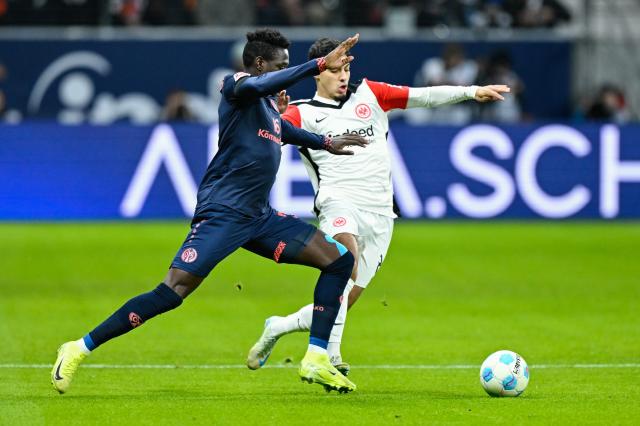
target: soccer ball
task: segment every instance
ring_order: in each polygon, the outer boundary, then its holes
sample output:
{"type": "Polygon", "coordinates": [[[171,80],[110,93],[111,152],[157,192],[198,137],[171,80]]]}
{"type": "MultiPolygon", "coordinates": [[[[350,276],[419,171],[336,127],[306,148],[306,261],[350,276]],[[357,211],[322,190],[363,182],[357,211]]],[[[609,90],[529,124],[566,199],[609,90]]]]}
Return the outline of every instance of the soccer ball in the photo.
{"type": "Polygon", "coordinates": [[[527,387],[529,380],[529,369],[527,363],[521,356],[514,352],[507,350],[500,350],[488,356],[480,368],[480,382],[485,391],[490,395],[496,397],[501,397],[505,396],[514,397],[519,396],[527,387]]]}

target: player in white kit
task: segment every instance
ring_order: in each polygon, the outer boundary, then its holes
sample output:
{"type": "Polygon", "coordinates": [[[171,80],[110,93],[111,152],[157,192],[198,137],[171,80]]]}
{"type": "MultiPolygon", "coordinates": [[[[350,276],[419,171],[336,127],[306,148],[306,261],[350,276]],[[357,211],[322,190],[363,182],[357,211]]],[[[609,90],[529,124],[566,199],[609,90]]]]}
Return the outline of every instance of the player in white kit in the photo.
{"type": "MultiPolygon", "coordinates": [[[[292,102],[281,117],[294,125],[310,132],[335,136],[348,133],[359,134],[370,141],[366,149],[354,147],[352,156],[335,157],[323,151],[299,150],[315,192],[314,210],[319,220],[319,228],[347,247],[356,259],[351,279],[344,292],[340,309],[329,340],[328,351],[332,364],[345,375],[349,373],[349,365],[342,361],[340,347],[347,311],[358,299],[384,261],[391,239],[395,219],[390,158],[387,143],[389,123],[386,113],[393,109],[446,105],[472,99],[481,102],[503,100],[501,93],[509,92],[509,88],[503,85],[477,86],[442,86],[414,88],[364,80],[349,84],[350,68],[349,64],[337,71],[325,71],[315,77],[317,92],[312,99],[292,102]]],[[[296,331],[308,331],[311,325],[313,305],[309,304],[285,317],[275,316],[268,318],[262,335],[249,352],[247,366],[251,369],[258,369],[264,365],[280,336],[296,331]]],[[[324,56],[338,45],[339,41],[324,38],[316,41],[309,50],[310,59],[324,56]]],[[[281,97],[281,105],[287,102],[281,97]]]]}

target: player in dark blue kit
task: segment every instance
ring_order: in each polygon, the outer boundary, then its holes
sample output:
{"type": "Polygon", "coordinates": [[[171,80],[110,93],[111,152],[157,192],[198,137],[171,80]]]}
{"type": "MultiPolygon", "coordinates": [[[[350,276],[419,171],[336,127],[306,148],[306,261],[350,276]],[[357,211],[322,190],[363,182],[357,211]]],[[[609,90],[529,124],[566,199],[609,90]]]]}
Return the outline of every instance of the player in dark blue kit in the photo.
{"type": "Polygon", "coordinates": [[[308,351],[301,364],[299,374],[304,381],[320,383],[328,390],[347,392],[355,389],[355,385],[332,366],[326,352],[327,342],[340,305],[339,299],[352,272],[354,257],[344,246],[307,223],[274,210],[268,203],[268,196],[278,170],[283,142],[314,149],[323,149],[338,155],[353,154],[343,148],[350,146],[365,146],[367,142],[359,136],[345,135],[333,139],[301,130],[280,119],[275,94],[301,80],[318,74],[326,69],[339,69],[354,58],[346,53],[359,40],[357,35],[348,39],[325,57],[288,69],[288,53],[289,41],[277,31],[267,29],[248,34],[243,56],[246,71],[225,77],[221,89],[223,95],[219,108],[220,131],[218,152],[209,165],[198,191],[198,200],[190,231],[173,261],[166,277],[154,290],[131,299],[93,330],[79,340],[65,343],[58,349],[58,357],[52,371],[52,384],[61,393],[66,392],[81,361],[98,346],[137,327],[157,315],[178,307],[220,261],[241,247],[281,263],[303,264],[317,268],[321,271],[314,293],[314,311],[308,351]]]}

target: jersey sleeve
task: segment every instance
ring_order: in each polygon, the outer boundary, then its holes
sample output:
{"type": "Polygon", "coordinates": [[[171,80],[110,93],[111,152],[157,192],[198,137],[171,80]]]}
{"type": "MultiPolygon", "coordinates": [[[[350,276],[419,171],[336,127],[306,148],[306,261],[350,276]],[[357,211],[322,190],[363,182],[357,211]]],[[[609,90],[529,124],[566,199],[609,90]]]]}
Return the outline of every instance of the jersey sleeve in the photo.
{"type": "Polygon", "coordinates": [[[281,116],[283,120],[287,121],[297,128],[302,128],[302,121],[300,111],[297,105],[289,105],[285,113],[281,116]]]}
{"type": "Polygon", "coordinates": [[[250,76],[246,73],[238,73],[234,76],[235,84],[233,94],[237,100],[244,100],[253,99],[279,92],[300,81],[305,78],[319,74],[325,67],[324,62],[318,59],[309,61],[300,65],[255,76],[250,76]],[[238,78],[235,77],[241,74],[238,78]]]}
{"type": "Polygon", "coordinates": [[[322,150],[327,148],[328,144],[330,144],[330,139],[324,136],[309,132],[303,129],[297,127],[286,119],[282,119],[282,137],[283,143],[304,147],[315,150],[322,150]]]}
{"type": "Polygon", "coordinates": [[[365,80],[368,86],[374,94],[381,108],[386,112],[393,109],[406,109],[409,97],[409,88],[406,86],[400,86],[384,83],[365,80]]]}

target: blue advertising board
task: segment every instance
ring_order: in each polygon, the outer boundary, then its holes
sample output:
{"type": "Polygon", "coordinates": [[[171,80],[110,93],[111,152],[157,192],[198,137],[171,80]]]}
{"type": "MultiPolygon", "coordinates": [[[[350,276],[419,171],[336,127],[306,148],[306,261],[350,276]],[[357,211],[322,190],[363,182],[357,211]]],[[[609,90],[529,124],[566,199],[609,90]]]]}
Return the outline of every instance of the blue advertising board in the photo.
{"type": "MultiPolygon", "coordinates": [[[[8,78],[1,83],[6,94],[8,107],[26,118],[47,118],[70,124],[109,124],[121,122],[148,124],[156,122],[169,91],[180,89],[188,94],[189,106],[200,123],[217,123],[217,107],[219,100],[219,83],[224,75],[232,72],[231,52],[237,40],[67,40],[33,41],[2,39],[0,43],[0,61],[8,71],[8,78]]],[[[486,42],[463,42],[468,58],[481,59],[499,51],[507,52],[511,56],[514,70],[526,86],[522,99],[524,112],[538,119],[561,119],[570,117],[571,44],[567,42],[486,42]],[[553,73],[548,72],[549,64],[553,64],[553,73]]],[[[352,79],[366,78],[396,84],[413,85],[416,74],[426,59],[441,55],[445,43],[429,41],[368,41],[364,38],[354,50],[356,58],[352,68],[352,79]]],[[[294,42],[290,48],[291,64],[307,61],[307,51],[311,42],[294,42]]],[[[292,99],[308,98],[315,90],[312,78],[291,88],[292,99]]]]}
{"type": "MultiPolygon", "coordinates": [[[[480,124],[463,127],[441,126],[418,127],[397,122],[392,123],[388,141],[393,170],[395,196],[403,215],[408,218],[550,218],[640,218],[640,126],[589,125],[571,126],[562,124],[503,126],[480,124]]],[[[65,126],[49,123],[31,123],[15,126],[0,126],[0,220],[49,220],[189,217],[193,211],[198,183],[217,148],[217,126],[183,125],[132,126],[128,125],[94,126],[65,126]]],[[[313,196],[306,172],[295,149],[285,144],[282,164],[270,199],[276,209],[304,217],[311,215],[313,196]]]]}

